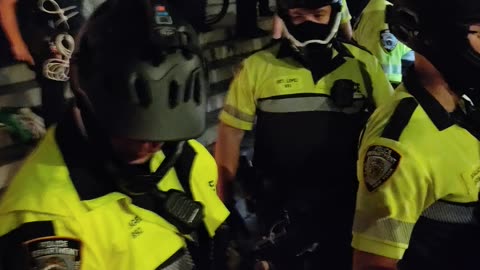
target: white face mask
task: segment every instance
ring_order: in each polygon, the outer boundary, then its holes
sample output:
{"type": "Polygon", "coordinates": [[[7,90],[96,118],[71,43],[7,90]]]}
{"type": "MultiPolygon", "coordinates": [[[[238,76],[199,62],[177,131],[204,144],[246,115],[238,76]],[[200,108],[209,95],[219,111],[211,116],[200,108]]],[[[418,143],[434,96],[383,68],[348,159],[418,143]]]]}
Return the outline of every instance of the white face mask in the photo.
{"type": "Polygon", "coordinates": [[[333,19],[333,25],[330,31],[326,36],[325,38],[321,39],[314,39],[302,41],[300,41],[292,35],[289,30],[284,21],[282,19],[283,36],[291,42],[294,47],[300,48],[304,47],[310,44],[319,44],[324,45],[329,44],[335,35],[337,34],[341,21],[342,14],[339,11],[333,19]]]}

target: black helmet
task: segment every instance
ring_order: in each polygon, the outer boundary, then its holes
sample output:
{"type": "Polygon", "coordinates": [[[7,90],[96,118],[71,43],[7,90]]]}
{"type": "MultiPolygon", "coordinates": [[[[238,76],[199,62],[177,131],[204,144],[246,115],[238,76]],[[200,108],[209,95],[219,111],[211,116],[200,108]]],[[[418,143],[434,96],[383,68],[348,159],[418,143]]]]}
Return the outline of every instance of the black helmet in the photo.
{"type": "Polygon", "coordinates": [[[88,115],[95,123],[95,127],[101,127],[105,133],[130,139],[150,141],[180,141],[200,136],[205,128],[207,73],[204,61],[199,51],[195,33],[190,26],[180,19],[164,0],[108,0],[99,7],[90,18],[79,35],[77,49],[72,60],[72,88],[83,116],[88,115]]]}
{"type": "Polygon", "coordinates": [[[285,26],[284,30],[285,37],[290,40],[295,47],[299,48],[307,46],[309,44],[320,44],[322,45],[329,44],[336,34],[337,34],[341,21],[342,0],[277,0],[277,11],[278,15],[283,21],[285,26]],[[331,4],[332,10],[330,17],[330,21],[328,25],[329,29],[328,33],[324,37],[315,39],[307,40],[299,40],[292,31],[293,25],[288,14],[289,9],[299,8],[312,9],[317,9],[323,7],[331,4]]]}
{"type": "Polygon", "coordinates": [[[468,39],[470,25],[474,23],[480,23],[480,0],[441,1],[433,0],[393,0],[394,9],[389,19],[391,31],[401,40],[414,50],[427,58],[441,73],[452,89],[461,95],[474,90],[480,90],[480,82],[477,78],[480,74],[480,54],[473,49],[468,39]]]}

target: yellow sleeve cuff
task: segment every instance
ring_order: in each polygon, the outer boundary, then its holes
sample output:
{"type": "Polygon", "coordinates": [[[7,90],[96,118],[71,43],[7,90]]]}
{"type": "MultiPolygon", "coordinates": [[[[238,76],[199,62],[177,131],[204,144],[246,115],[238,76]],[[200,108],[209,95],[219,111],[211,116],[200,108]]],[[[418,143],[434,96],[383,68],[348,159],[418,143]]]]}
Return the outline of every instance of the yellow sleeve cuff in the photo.
{"type": "Polygon", "coordinates": [[[395,243],[386,241],[382,241],[374,239],[361,235],[355,233],[353,234],[352,247],[357,250],[389,258],[398,260],[402,259],[403,256],[407,248],[407,246],[403,244],[395,243]]]}
{"type": "Polygon", "coordinates": [[[350,22],[352,18],[350,15],[347,17],[342,17],[341,22],[341,24],[347,23],[351,23],[350,22]]]}
{"type": "Polygon", "coordinates": [[[219,118],[220,120],[221,121],[229,126],[233,127],[238,129],[245,130],[249,131],[253,129],[253,123],[241,120],[235,117],[224,111],[223,110],[220,114],[219,118]]]}

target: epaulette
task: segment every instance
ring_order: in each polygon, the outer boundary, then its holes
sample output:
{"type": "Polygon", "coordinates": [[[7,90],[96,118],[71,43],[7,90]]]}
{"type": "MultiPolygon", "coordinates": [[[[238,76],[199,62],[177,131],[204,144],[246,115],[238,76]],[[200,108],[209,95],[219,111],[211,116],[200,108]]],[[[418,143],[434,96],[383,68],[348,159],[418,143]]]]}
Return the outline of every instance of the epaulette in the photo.
{"type": "Polygon", "coordinates": [[[403,131],[408,124],[415,110],[418,106],[418,102],[413,97],[409,97],[401,100],[396,107],[394,112],[390,118],[381,135],[381,137],[393,140],[398,141],[403,131]]]}

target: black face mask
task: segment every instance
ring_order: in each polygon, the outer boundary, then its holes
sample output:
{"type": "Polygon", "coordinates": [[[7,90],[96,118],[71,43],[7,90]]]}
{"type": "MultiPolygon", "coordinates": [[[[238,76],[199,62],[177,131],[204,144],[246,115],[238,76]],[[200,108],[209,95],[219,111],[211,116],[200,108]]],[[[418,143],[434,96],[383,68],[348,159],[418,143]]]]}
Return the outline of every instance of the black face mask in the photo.
{"type": "MultiPolygon", "coordinates": [[[[326,74],[330,70],[332,53],[331,43],[323,44],[315,43],[311,43],[303,47],[298,47],[297,49],[299,60],[304,66],[312,72],[314,80],[317,80],[326,74]]],[[[331,32],[331,26],[327,24],[321,24],[307,21],[297,25],[292,24],[290,21],[287,21],[286,26],[291,36],[300,42],[306,42],[310,40],[325,40],[331,32]]]]}
{"type": "Polygon", "coordinates": [[[296,39],[301,42],[305,42],[311,40],[316,40],[314,39],[322,40],[326,39],[329,34],[330,34],[331,28],[328,24],[320,24],[309,21],[307,21],[297,25],[291,24],[293,23],[288,23],[287,28],[291,35],[296,39]]]}

